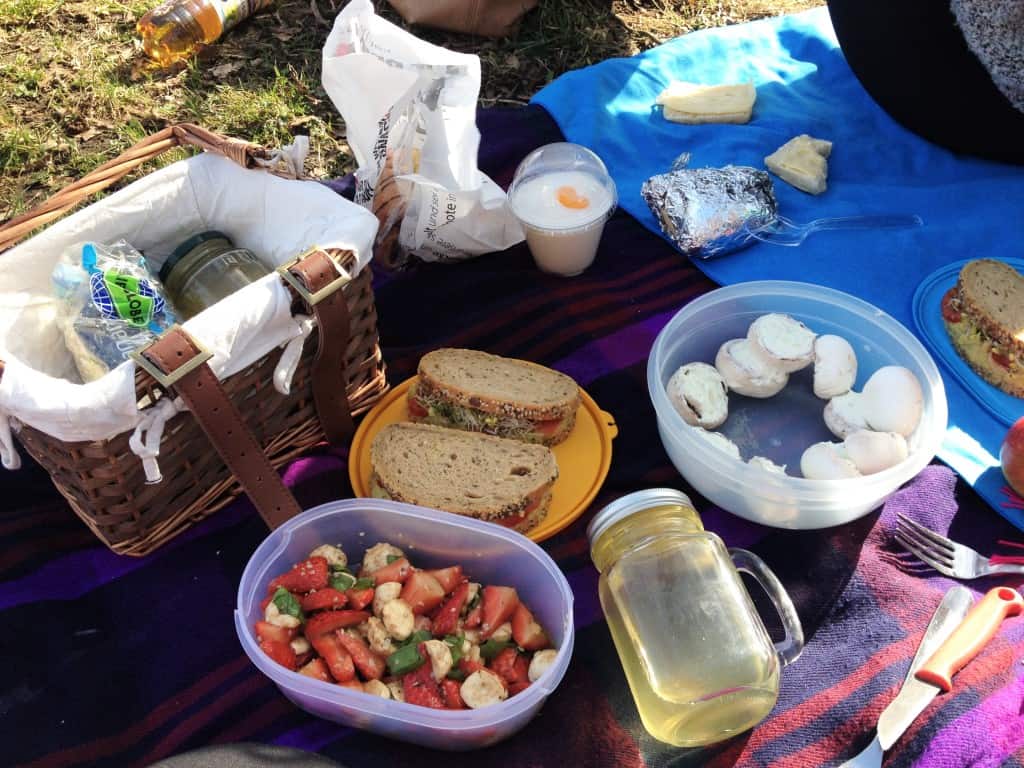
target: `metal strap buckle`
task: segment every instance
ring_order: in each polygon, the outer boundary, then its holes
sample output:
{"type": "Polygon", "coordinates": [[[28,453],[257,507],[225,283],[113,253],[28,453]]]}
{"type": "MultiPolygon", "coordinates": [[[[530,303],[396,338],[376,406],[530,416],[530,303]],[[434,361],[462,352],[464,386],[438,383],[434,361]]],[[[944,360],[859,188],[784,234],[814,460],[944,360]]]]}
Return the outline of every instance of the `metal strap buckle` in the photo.
{"type": "Polygon", "coordinates": [[[352,279],[350,274],[321,248],[314,246],[294,259],[278,267],[277,271],[283,280],[295,290],[308,306],[313,307],[349,283],[352,279]],[[314,293],[310,292],[290,270],[299,262],[307,256],[317,251],[323,251],[340,274],[337,278],[327,285],[314,293]]]}
{"type": "Polygon", "coordinates": [[[131,359],[158,383],[163,389],[170,390],[174,384],[212,358],[213,353],[188,333],[180,325],[176,324],[167,329],[165,335],[177,330],[185,336],[198,351],[193,357],[169,374],[163,372],[145,356],[145,352],[152,346],[160,341],[159,338],[148,344],[135,350],[130,353],[131,359]]]}

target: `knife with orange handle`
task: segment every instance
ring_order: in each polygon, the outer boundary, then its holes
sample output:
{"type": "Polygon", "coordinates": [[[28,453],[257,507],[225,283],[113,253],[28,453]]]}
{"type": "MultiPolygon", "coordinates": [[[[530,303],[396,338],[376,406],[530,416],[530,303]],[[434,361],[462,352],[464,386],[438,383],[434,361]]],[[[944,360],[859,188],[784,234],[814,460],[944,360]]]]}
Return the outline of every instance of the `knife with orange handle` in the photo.
{"type": "MultiPolygon", "coordinates": [[[[995,634],[1005,618],[1017,615],[1024,611],[1024,598],[1014,589],[1007,587],[996,587],[988,592],[970,611],[948,638],[917,671],[913,679],[907,681],[896,698],[886,709],[879,721],[878,732],[881,737],[884,728],[886,733],[901,734],[938,694],[952,689],[952,676],[976,656],[995,634]]],[[[885,739],[884,749],[888,749],[896,738],[885,739]]]]}
{"type": "Polygon", "coordinates": [[[952,690],[952,676],[967,664],[990,640],[1006,617],[1018,615],[1024,610],[1024,598],[1014,589],[1007,587],[998,587],[991,590],[977,603],[950,637],[918,671],[915,676],[918,680],[936,687],[945,692],[952,690]]]}

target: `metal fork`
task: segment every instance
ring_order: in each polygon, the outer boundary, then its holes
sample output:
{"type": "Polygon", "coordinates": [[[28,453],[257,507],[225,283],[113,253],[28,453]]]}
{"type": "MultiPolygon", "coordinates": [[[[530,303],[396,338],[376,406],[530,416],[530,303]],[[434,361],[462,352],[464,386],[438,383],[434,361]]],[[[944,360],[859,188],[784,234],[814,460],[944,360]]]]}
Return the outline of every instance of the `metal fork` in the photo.
{"type": "Polygon", "coordinates": [[[898,526],[895,537],[907,550],[940,573],[952,578],[965,579],[972,579],[995,574],[1024,574],[1024,565],[1003,563],[995,564],[971,548],[953,541],[935,532],[900,513],[897,513],[898,526]]]}

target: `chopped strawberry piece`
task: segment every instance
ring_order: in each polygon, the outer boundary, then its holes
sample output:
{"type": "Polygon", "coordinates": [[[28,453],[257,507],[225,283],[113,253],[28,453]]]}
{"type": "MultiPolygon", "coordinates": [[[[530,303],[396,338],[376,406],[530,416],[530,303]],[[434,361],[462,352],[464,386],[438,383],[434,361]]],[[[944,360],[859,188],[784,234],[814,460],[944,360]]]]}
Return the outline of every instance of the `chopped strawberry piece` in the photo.
{"type": "Polygon", "coordinates": [[[433,620],[432,632],[436,635],[440,636],[452,634],[456,631],[458,622],[463,606],[468,598],[469,588],[469,582],[465,581],[458,586],[433,620]]]}
{"type": "Polygon", "coordinates": [[[433,576],[423,571],[418,571],[411,574],[405,583],[400,596],[411,607],[414,614],[418,615],[428,613],[443,602],[445,595],[444,589],[438,580],[433,576]]]}
{"type": "Polygon", "coordinates": [[[368,619],[370,614],[364,611],[348,610],[319,612],[308,619],[305,626],[305,635],[311,642],[318,636],[333,632],[338,629],[357,625],[368,619]]]}
{"type": "Polygon", "coordinates": [[[496,629],[511,618],[519,602],[517,594],[514,588],[505,586],[488,586],[483,588],[482,599],[483,619],[480,626],[481,634],[481,639],[487,640],[496,629]]]}
{"type": "Polygon", "coordinates": [[[467,676],[484,668],[484,664],[482,662],[475,660],[471,660],[465,657],[459,659],[457,664],[458,668],[467,676]]]}
{"type": "Polygon", "coordinates": [[[442,569],[428,570],[426,572],[434,577],[441,585],[444,590],[445,594],[450,594],[464,579],[461,566],[457,565],[442,569]]]}
{"type": "Polygon", "coordinates": [[[310,639],[311,644],[324,660],[335,680],[339,682],[350,680],[355,676],[355,667],[351,657],[339,641],[336,634],[330,633],[319,635],[310,639]]]}
{"type": "Polygon", "coordinates": [[[333,684],[334,680],[329,673],[327,665],[322,658],[316,658],[304,665],[298,670],[300,674],[324,681],[333,684]]]}
{"type": "Polygon", "coordinates": [[[413,572],[413,568],[407,559],[403,557],[396,560],[375,571],[372,575],[375,580],[375,584],[378,585],[389,582],[393,582],[404,583],[413,572]]]}
{"type": "Polygon", "coordinates": [[[509,647],[499,652],[490,663],[490,668],[510,685],[528,679],[528,663],[525,657],[517,652],[515,648],[509,647]]]}
{"type": "Polygon", "coordinates": [[[528,688],[531,684],[528,679],[512,683],[507,685],[508,694],[511,696],[519,693],[528,688]]]}
{"type": "Polygon", "coordinates": [[[293,592],[305,593],[315,589],[320,590],[328,585],[329,569],[326,558],[315,556],[294,565],[290,571],[277,577],[270,582],[272,588],[281,587],[293,592]]]}
{"type": "Polygon", "coordinates": [[[481,623],[482,619],[482,604],[478,603],[467,615],[464,622],[464,627],[470,629],[478,627],[481,623]]]}
{"type": "Polygon", "coordinates": [[[327,587],[311,592],[304,596],[301,601],[301,607],[304,612],[309,613],[319,610],[335,610],[343,608],[347,605],[348,599],[344,593],[330,587],[327,587]]]}
{"type": "MultiPolygon", "coordinates": [[[[423,664],[418,668],[402,676],[402,680],[404,699],[408,703],[440,709],[446,708],[440,686],[433,678],[431,664],[423,664]]],[[[417,649],[424,658],[428,656],[422,642],[417,649]]]]}
{"type": "Polygon", "coordinates": [[[270,640],[263,640],[259,642],[259,647],[275,662],[289,669],[296,670],[296,656],[290,644],[277,642],[270,640]]]}
{"type": "Polygon", "coordinates": [[[367,680],[373,679],[378,680],[383,677],[386,667],[384,660],[370,651],[364,640],[358,636],[340,631],[335,634],[338,640],[351,657],[357,670],[367,680]]]}
{"type": "Polygon", "coordinates": [[[345,592],[349,605],[352,609],[359,610],[363,609],[372,602],[374,595],[374,587],[369,587],[361,590],[350,589],[345,592]]]}
{"type": "Polygon", "coordinates": [[[255,625],[256,637],[258,642],[265,640],[280,643],[289,644],[297,633],[296,629],[281,627],[274,625],[264,621],[257,621],[255,625]]]}
{"type": "Polygon", "coordinates": [[[441,689],[445,708],[450,709],[465,709],[466,707],[461,697],[460,685],[457,681],[450,679],[445,679],[441,681],[441,689]]]}
{"type": "Polygon", "coordinates": [[[550,642],[542,627],[537,623],[532,614],[524,604],[520,602],[512,616],[512,635],[517,645],[526,650],[530,651],[543,649],[549,646],[550,642]]]}
{"type": "Polygon", "coordinates": [[[426,631],[433,634],[433,624],[432,619],[426,616],[421,615],[415,616],[414,623],[414,631],[426,631]]]}

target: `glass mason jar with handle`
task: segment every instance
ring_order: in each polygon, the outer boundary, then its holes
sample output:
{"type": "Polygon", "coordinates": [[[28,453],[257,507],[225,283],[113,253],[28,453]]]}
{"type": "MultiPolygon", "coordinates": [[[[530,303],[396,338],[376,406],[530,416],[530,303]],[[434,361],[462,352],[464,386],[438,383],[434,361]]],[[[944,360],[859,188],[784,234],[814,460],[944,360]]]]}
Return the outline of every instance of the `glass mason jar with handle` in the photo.
{"type": "Polygon", "coordinates": [[[629,494],[604,507],[587,528],[593,562],[600,572],[599,590],[602,607],[644,726],[656,739],[678,746],[691,747],[714,743],[750,729],[768,715],[778,698],[780,669],[795,660],[803,649],[803,633],[796,610],[778,579],[756,555],[743,549],[727,549],[718,536],[705,530],[687,495],[673,489],[655,489],[629,494]],[[786,637],[774,645],[743,584],[739,572],[747,573],[762,585],[781,617],[786,637]]]}

